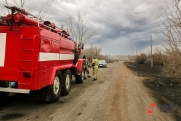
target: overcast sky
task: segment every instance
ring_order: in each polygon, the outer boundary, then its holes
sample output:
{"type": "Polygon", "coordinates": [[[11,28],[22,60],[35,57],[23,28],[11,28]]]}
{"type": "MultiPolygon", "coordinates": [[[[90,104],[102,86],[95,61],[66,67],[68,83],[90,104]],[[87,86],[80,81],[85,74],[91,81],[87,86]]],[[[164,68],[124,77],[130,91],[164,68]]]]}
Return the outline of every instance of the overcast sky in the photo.
{"type": "MultiPolygon", "coordinates": [[[[158,26],[160,21],[160,17],[163,16],[164,12],[165,3],[161,0],[27,0],[25,7],[29,11],[38,11],[43,7],[43,19],[48,20],[54,22],[57,26],[61,27],[61,25],[67,25],[67,20],[71,15],[75,16],[78,10],[80,11],[84,19],[88,22],[87,25],[90,31],[97,31],[98,35],[90,39],[88,43],[86,43],[85,47],[89,47],[92,44],[103,49],[103,54],[105,53],[114,55],[118,54],[124,55],[131,54],[131,53],[135,54],[137,48],[138,53],[144,52],[148,53],[150,46],[150,35],[153,34],[153,44],[155,47],[160,45],[162,42],[158,35],[160,34],[160,30],[158,26]]],[[[16,5],[12,1],[8,0],[10,5],[16,5]]],[[[0,5],[1,9],[4,6],[0,5]]],[[[18,2],[19,0],[15,0],[18,2]]]]}

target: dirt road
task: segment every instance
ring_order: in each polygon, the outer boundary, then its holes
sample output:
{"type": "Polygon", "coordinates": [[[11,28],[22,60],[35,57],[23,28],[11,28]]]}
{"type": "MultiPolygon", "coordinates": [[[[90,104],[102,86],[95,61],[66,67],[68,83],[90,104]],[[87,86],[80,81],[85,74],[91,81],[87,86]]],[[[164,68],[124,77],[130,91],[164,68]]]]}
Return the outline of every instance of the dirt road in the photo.
{"type": "Polygon", "coordinates": [[[146,87],[143,86],[142,82],[142,78],[138,77],[120,62],[121,63],[114,63],[108,64],[108,68],[99,68],[98,81],[93,81],[90,79],[85,80],[84,84],[76,84],[73,80],[71,91],[69,95],[64,97],[60,97],[59,102],[52,104],[48,104],[43,102],[37,101],[32,100],[30,95],[24,95],[20,94],[16,95],[11,94],[8,98],[7,102],[0,105],[0,120],[3,121],[9,120],[18,121],[173,121],[172,117],[167,113],[160,112],[159,108],[154,108],[153,113],[149,115],[147,112],[150,107],[150,103],[156,103],[155,99],[151,95],[146,87]]]}

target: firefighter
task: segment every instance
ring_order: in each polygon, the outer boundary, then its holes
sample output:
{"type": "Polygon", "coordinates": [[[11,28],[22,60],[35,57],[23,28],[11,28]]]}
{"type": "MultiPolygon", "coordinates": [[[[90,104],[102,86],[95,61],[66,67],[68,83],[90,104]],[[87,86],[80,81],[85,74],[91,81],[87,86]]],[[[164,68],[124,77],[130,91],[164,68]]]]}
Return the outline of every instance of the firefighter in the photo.
{"type": "Polygon", "coordinates": [[[95,80],[97,80],[98,66],[98,60],[95,55],[94,57],[93,55],[92,65],[92,69],[93,69],[92,73],[94,81],[95,80]]]}
{"type": "MultiPolygon", "coordinates": [[[[88,78],[92,77],[89,75],[89,67],[88,69],[89,65],[89,62],[85,55],[84,54],[83,58],[85,61],[85,71],[87,75],[88,78]]],[[[85,79],[87,78],[85,77],[84,77],[85,79]]]]}

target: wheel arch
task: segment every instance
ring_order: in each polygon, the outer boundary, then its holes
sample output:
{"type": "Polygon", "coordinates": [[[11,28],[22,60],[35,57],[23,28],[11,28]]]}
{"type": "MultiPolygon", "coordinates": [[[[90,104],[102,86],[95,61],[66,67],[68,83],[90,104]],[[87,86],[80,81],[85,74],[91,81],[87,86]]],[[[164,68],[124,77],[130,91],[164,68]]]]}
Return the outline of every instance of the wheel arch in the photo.
{"type": "Polygon", "coordinates": [[[60,71],[62,74],[62,71],[66,71],[65,70],[73,68],[75,66],[72,64],[69,65],[61,66],[52,67],[50,75],[50,83],[49,81],[50,86],[52,83],[53,85],[54,77],[57,71],[60,71]]]}

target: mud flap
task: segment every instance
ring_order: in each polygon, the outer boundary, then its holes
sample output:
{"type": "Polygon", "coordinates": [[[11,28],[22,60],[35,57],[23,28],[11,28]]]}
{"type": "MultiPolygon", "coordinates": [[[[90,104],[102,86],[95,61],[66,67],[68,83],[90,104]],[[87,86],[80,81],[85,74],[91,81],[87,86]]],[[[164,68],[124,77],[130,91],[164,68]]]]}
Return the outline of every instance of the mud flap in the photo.
{"type": "Polygon", "coordinates": [[[37,91],[32,91],[31,93],[33,97],[34,100],[37,100],[49,102],[51,99],[51,95],[49,91],[48,90],[49,87],[46,87],[42,89],[37,91]]]}

